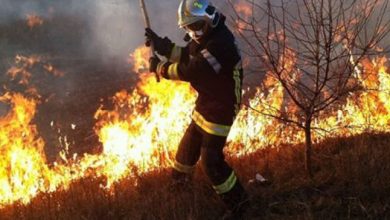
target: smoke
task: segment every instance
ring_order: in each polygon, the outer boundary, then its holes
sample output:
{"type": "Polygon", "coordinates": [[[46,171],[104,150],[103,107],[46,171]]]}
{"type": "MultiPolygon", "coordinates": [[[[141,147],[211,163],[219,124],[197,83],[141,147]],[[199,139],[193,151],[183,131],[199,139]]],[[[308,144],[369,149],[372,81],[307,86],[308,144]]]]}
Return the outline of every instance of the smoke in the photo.
{"type": "MultiPolygon", "coordinates": [[[[144,43],[144,24],[138,0],[85,0],[81,1],[77,0],[58,1],[42,0],[38,1],[24,0],[0,0],[1,4],[0,13],[0,25],[2,25],[26,19],[27,15],[31,14],[35,14],[45,19],[51,19],[60,16],[82,21],[84,26],[79,28],[85,32],[79,41],[83,43],[82,48],[90,55],[98,55],[104,58],[115,57],[125,57],[137,47],[144,43]]],[[[154,1],[146,1],[150,16],[152,27],[155,31],[163,36],[169,36],[172,40],[180,42],[184,34],[178,30],[177,23],[177,9],[180,1],[176,0],[174,1],[164,1],[163,3],[154,1]]],[[[56,32],[61,31],[65,37],[73,32],[81,30],[74,30],[59,26],[54,28],[56,32]]]]}
{"type": "Polygon", "coordinates": [[[9,110],[9,106],[1,102],[0,103],[0,117],[3,117],[9,110]]]}
{"type": "MultiPolygon", "coordinates": [[[[47,19],[59,16],[65,16],[85,22],[82,28],[86,30],[83,36],[78,36],[80,42],[82,42],[81,48],[88,54],[92,56],[101,56],[102,58],[117,57],[125,57],[138,46],[143,44],[144,38],[144,24],[138,0],[77,0],[55,1],[49,0],[0,0],[0,25],[20,20],[24,20],[28,14],[36,14],[47,19]]],[[[184,35],[183,31],[179,30],[177,26],[177,10],[180,0],[164,1],[158,1],[146,0],[153,29],[160,35],[169,37],[174,41],[183,44],[182,39],[184,35]]],[[[229,14],[229,7],[226,1],[218,1],[214,0],[213,3],[219,8],[229,14]]],[[[65,36],[70,32],[76,31],[65,27],[55,27],[57,32],[62,31],[65,36]]]]}
{"type": "MultiPolygon", "coordinates": [[[[131,50],[144,43],[144,23],[138,0],[127,1],[125,0],[117,0],[112,2],[102,1],[98,1],[95,5],[95,14],[92,19],[93,23],[92,24],[95,38],[96,36],[95,42],[99,45],[103,46],[108,53],[114,54],[127,47],[131,50]]],[[[146,1],[148,9],[152,27],[156,32],[162,36],[168,36],[175,41],[180,41],[181,35],[177,28],[176,13],[179,1],[166,1],[162,4],[155,1],[146,1]]]]}

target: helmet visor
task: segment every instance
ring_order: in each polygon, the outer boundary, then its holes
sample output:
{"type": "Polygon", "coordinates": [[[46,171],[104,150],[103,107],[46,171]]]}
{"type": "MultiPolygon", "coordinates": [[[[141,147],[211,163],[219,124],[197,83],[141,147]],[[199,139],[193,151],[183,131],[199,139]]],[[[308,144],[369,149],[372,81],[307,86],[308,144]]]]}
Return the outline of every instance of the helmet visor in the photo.
{"type": "Polygon", "coordinates": [[[203,29],[206,24],[207,23],[203,20],[200,20],[198,21],[188,25],[184,26],[184,29],[191,31],[199,31],[203,29]]]}

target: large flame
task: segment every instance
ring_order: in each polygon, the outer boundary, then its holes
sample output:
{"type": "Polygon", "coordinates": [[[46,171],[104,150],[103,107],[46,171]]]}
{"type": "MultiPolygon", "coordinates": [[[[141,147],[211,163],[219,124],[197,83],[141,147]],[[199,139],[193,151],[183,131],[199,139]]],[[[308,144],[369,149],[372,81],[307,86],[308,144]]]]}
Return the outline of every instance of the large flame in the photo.
{"type": "Polygon", "coordinates": [[[4,116],[0,118],[0,207],[10,204],[16,201],[27,203],[40,192],[51,192],[57,190],[60,186],[65,189],[67,188],[73,179],[81,177],[80,172],[71,175],[73,167],[55,164],[51,169],[47,163],[44,151],[44,141],[39,137],[36,126],[30,123],[36,112],[37,100],[27,98],[20,94],[14,94],[8,93],[0,97],[0,102],[6,103],[11,106],[11,110],[4,116]]]}
{"type": "Polygon", "coordinates": [[[99,110],[96,114],[98,121],[96,128],[104,148],[104,153],[110,155],[115,155],[120,161],[117,166],[126,166],[122,168],[128,171],[127,167],[130,163],[135,164],[139,172],[146,172],[158,168],[170,166],[170,159],[175,151],[185,128],[190,122],[191,109],[193,108],[196,96],[188,84],[176,82],[174,83],[163,80],[158,84],[153,75],[147,74],[141,78],[137,88],[130,94],[125,91],[119,92],[114,98],[116,105],[114,110],[110,111],[99,110]]]}
{"type": "Polygon", "coordinates": [[[38,192],[42,187],[46,178],[47,169],[45,157],[42,153],[44,145],[42,139],[38,138],[36,126],[29,124],[35,114],[36,102],[33,100],[26,99],[22,96],[18,94],[6,94],[0,97],[0,101],[11,104],[13,109],[6,115],[0,119],[0,190],[0,204],[6,204],[18,200],[26,202],[38,192]]]}
{"type": "MultiPolygon", "coordinates": [[[[102,107],[94,114],[97,121],[95,129],[103,146],[102,153],[94,155],[86,154],[81,157],[72,154],[69,159],[62,154],[62,160],[50,166],[47,164],[44,152],[44,142],[39,136],[35,125],[30,122],[35,117],[38,100],[27,98],[20,94],[8,93],[0,97],[0,101],[11,106],[11,110],[0,119],[0,207],[19,201],[27,203],[38,194],[67,188],[76,180],[87,177],[103,177],[106,181],[104,187],[109,190],[114,183],[128,176],[132,177],[157,169],[169,167],[180,140],[190,121],[197,93],[186,83],[163,80],[158,84],[153,74],[145,73],[140,75],[140,81],[133,91],[120,91],[112,98],[115,104],[113,109],[107,110],[102,107]]],[[[363,85],[370,90],[352,95],[343,106],[328,112],[315,122],[315,127],[330,130],[326,133],[314,132],[314,140],[319,141],[330,136],[347,136],[361,133],[368,129],[372,131],[390,131],[390,75],[388,71],[386,57],[362,61],[363,71],[372,73],[369,78],[361,79],[363,85]]],[[[249,102],[252,108],[243,108],[237,117],[229,137],[228,153],[237,156],[255,151],[265,146],[287,143],[299,143],[304,141],[304,132],[266,116],[292,106],[284,104],[284,89],[273,77],[266,77],[263,87],[257,88],[256,93],[249,102]]],[[[146,70],[149,53],[145,48],[139,48],[132,57],[136,70],[146,70]]],[[[18,73],[26,73],[31,59],[22,59],[25,65],[8,73],[13,77],[18,73]]],[[[23,83],[28,83],[29,76],[25,76],[23,83]]]]}

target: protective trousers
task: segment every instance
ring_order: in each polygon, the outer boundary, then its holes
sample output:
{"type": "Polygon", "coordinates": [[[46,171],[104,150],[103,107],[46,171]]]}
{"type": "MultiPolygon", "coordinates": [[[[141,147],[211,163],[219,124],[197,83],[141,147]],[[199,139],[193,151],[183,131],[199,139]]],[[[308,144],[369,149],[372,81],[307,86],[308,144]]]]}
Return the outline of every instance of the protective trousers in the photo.
{"type": "Polygon", "coordinates": [[[193,121],[192,121],[185,133],[180,143],[176,156],[176,160],[173,168],[173,177],[178,181],[180,181],[191,176],[200,157],[202,158],[201,161],[202,168],[212,183],[214,189],[224,202],[228,209],[234,210],[245,197],[245,192],[231,167],[226,163],[223,151],[227,137],[224,137],[212,135],[205,132],[193,121]]]}

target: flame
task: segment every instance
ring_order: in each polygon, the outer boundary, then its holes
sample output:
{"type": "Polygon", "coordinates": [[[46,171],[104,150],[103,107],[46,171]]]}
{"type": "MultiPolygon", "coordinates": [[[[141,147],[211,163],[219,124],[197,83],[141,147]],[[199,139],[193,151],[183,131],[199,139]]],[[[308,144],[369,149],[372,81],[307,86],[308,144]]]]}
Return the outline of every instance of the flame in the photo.
{"type": "Polygon", "coordinates": [[[55,68],[49,63],[44,62],[42,57],[34,55],[30,56],[28,56],[16,55],[15,60],[15,64],[16,62],[17,66],[14,66],[9,69],[6,74],[13,80],[18,80],[18,83],[22,85],[28,85],[32,76],[30,69],[34,67],[35,65],[40,64],[46,72],[52,74],[53,76],[60,77],[64,76],[64,73],[60,71],[55,68]]]}
{"type": "Polygon", "coordinates": [[[174,83],[163,80],[158,84],[152,74],[143,75],[137,89],[130,94],[125,91],[116,94],[114,99],[116,104],[115,109],[111,111],[99,110],[95,116],[99,121],[97,124],[96,129],[104,148],[104,153],[108,155],[113,155],[119,159],[118,166],[123,165],[128,166],[129,163],[136,164],[139,172],[141,173],[153,170],[159,168],[167,167],[171,165],[170,161],[175,151],[183,132],[190,122],[191,110],[194,106],[196,96],[188,84],[176,82],[174,83]]]}
{"type": "Polygon", "coordinates": [[[339,111],[338,119],[336,120],[339,127],[352,127],[352,129],[346,129],[346,133],[350,135],[360,133],[363,131],[373,131],[388,132],[390,128],[390,104],[389,100],[390,96],[390,76],[387,72],[387,57],[379,57],[372,60],[365,59],[361,62],[366,78],[359,78],[363,87],[366,88],[364,92],[356,94],[347,99],[347,103],[339,111]]]}
{"type": "Polygon", "coordinates": [[[17,83],[24,85],[28,85],[30,79],[32,75],[28,70],[30,68],[40,61],[40,57],[36,56],[25,57],[20,55],[16,55],[15,60],[16,64],[20,64],[20,66],[16,67],[12,67],[7,71],[7,75],[13,80],[15,80],[19,75],[19,82],[17,83]]]}
{"type": "MultiPolygon", "coordinates": [[[[188,83],[163,80],[158,84],[152,73],[140,74],[140,80],[134,91],[120,91],[113,97],[114,107],[110,110],[99,108],[95,115],[96,121],[95,130],[103,146],[102,152],[98,154],[69,155],[65,152],[60,153],[61,160],[49,166],[44,153],[45,143],[38,133],[36,126],[32,123],[39,101],[16,93],[8,93],[0,97],[0,101],[11,105],[11,110],[4,116],[0,117],[0,207],[18,202],[27,203],[40,193],[45,193],[68,189],[73,181],[88,177],[99,177],[105,180],[103,187],[108,190],[118,181],[126,177],[136,177],[140,174],[170,166],[180,140],[191,119],[191,114],[194,107],[197,94],[188,83]]],[[[379,57],[372,60],[367,59],[361,62],[362,69],[368,77],[359,79],[364,87],[370,90],[352,95],[343,105],[325,112],[315,123],[315,127],[330,130],[325,133],[315,132],[314,141],[320,141],[327,137],[346,136],[358,134],[367,130],[390,132],[390,76],[387,66],[388,62],[385,57],[379,57]]],[[[279,112],[295,111],[291,106],[285,103],[285,93],[282,85],[269,75],[264,81],[263,86],[256,89],[255,95],[249,100],[251,108],[243,108],[238,115],[228,139],[227,153],[238,156],[256,151],[261,147],[286,143],[301,143],[304,139],[304,132],[267,116],[279,112]]],[[[136,70],[147,69],[149,52],[146,48],[137,49],[132,58],[136,70]]],[[[43,61],[20,58],[16,60],[25,60],[17,72],[29,72],[28,68],[43,61]]],[[[293,63],[287,62],[285,69],[293,68],[293,63]]],[[[289,54],[286,59],[294,59],[294,54],[289,54]]],[[[294,73],[294,78],[299,78],[299,73],[294,73]]]]}
{"type": "Polygon", "coordinates": [[[36,108],[39,101],[27,98],[20,94],[8,93],[0,97],[0,101],[11,105],[12,109],[4,116],[0,118],[0,207],[19,201],[26,204],[39,193],[44,192],[52,192],[60,188],[67,189],[73,180],[81,177],[81,171],[73,174],[74,167],[70,166],[54,164],[51,169],[47,163],[44,151],[45,142],[39,137],[36,126],[31,123],[32,120],[36,113],[36,108]]]}
{"type": "Polygon", "coordinates": [[[37,15],[33,13],[32,14],[28,14],[26,17],[27,21],[27,24],[30,29],[32,29],[37,26],[41,26],[43,23],[43,19],[37,15]]]}
{"type": "Polygon", "coordinates": [[[37,135],[36,125],[29,125],[35,113],[37,103],[33,100],[29,100],[18,94],[6,94],[0,97],[0,101],[8,103],[12,105],[12,110],[6,115],[0,119],[0,147],[1,151],[0,158],[0,204],[6,204],[18,200],[28,202],[31,197],[35,196],[37,192],[42,186],[47,168],[46,164],[46,160],[42,152],[44,144],[41,138],[36,139],[37,135]]]}
{"type": "Polygon", "coordinates": [[[136,49],[133,54],[130,54],[130,58],[128,62],[133,63],[133,71],[137,73],[141,73],[146,72],[149,68],[149,60],[148,60],[151,54],[151,50],[150,47],[140,47],[136,49]]]}
{"type": "Polygon", "coordinates": [[[236,3],[234,6],[235,10],[238,14],[240,17],[240,19],[236,20],[236,25],[239,31],[240,30],[244,30],[248,28],[249,24],[248,22],[250,17],[253,13],[253,7],[247,2],[239,2],[241,3],[236,3]]]}

